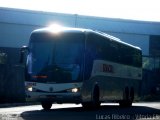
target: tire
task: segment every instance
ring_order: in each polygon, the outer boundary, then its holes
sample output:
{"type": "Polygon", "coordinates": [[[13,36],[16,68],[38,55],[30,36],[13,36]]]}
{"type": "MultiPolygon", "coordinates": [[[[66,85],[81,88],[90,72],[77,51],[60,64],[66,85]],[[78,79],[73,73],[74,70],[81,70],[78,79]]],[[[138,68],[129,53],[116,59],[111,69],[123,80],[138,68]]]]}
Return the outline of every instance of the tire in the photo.
{"type": "Polygon", "coordinates": [[[92,107],[92,106],[91,102],[83,102],[82,105],[83,108],[86,109],[91,109],[92,107]]]}
{"type": "Polygon", "coordinates": [[[52,108],[52,103],[50,102],[41,102],[42,108],[45,110],[50,110],[51,106],[52,108]]]}
{"type": "Polygon", "coordinates": [[[135,88],[131,87],[130,94],[130,99],[133,103],[134,97],[134,89],[135,88]]]}
{"type": "Polygon", "coordinates": [[[100,94],[99,89],[98,87],[95,87],[93,94],[93,98],[92,103],[93,108],[99,108],[100,106],[100,100],[99,99],[100,95],[99,92],[100,94]]]}
{"type": "Polygon", "coordinates": [[[129,100],[129,89],[130,88],[126,87],[123,95],[125,97],[122,99],[126,100],[129,100]]]}
{"type": "Polygon", "coordinates": [[[119,102],[120,107],[131,107],[132,106],[132,102],[129,100],[123,100],[119,102]]]}
{"type": "Polygon", "coordinates": [[[134,97],[134,89],[131,89],[129,93],[129,89],[130,88],[126,87],[123,93],[123,100],[120,101],[119,104],[121,107],[128,107],[132,106],[132,104],[134,97]]]}
{"type": "Polygon", "coordinates": [[[99,93],[99,88],[97,87],[95,87],[92,95],[92,101],[90,102],[84,102],[82,103],[82,107],[85,109],[98,109],[100,106],[99,93]]]}

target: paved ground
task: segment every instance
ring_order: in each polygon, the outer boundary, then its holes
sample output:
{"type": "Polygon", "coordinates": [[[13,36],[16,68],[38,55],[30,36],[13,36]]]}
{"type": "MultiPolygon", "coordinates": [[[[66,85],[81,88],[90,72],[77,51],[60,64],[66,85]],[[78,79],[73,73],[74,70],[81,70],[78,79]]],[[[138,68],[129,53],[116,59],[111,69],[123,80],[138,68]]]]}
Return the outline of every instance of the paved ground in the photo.
{"type": "Polygon", "coordinates": [[[81,105],[67,104],[57,105],[59,104],[53,104],[53,106],[51,110],[47,111],[43,110],[41,106],[39,105],[24,106],[7,108],[0,108],[0,120],[119,120],[131,120],[129,119],[136,120],[149,120],[147,119],[154,120],[160,120],[160,102],[153,102],[151,103],[134,103],[132,107],[130,108],[121,108],[117,105],[119,104],[102,104],[102,106],[100,109],[96,110],[86,110],[81,107],[81,105]]]}

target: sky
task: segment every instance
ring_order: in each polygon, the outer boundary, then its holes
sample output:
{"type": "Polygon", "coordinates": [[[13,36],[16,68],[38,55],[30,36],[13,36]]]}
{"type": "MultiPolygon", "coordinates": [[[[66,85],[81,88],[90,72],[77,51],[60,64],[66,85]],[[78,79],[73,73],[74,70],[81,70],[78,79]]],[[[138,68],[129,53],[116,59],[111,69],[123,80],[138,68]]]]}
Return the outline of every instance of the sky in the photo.
{"type": "Polygon", "coordinates": [[[160,0],[0,0],[0,7],[4,7],[15,8],[25,9],[43,11],[53,12],[62,13],[76,14],[81,15],[94,16],[112,18],[129,19],[133,20],[152,21],[156,21],[160,22],[160,0]]]}

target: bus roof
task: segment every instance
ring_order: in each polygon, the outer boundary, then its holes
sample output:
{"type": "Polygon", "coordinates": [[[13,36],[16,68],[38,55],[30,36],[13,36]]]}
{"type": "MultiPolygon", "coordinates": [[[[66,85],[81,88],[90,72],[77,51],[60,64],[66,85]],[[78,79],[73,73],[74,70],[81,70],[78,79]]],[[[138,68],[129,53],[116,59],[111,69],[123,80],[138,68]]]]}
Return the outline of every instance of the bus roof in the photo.
{"type": "Polygon", "coordinates": [[[78,28],[64,27],[56,28],[58,27],[55,28],[51,27],[47,27],[45,28],[37,29],[33,31],[33,33],[46,32],[52,32],[50,33],[54,32],[52,33],[56,32],[54,33],[59,32],[79,32],[79,33],[87,31],[92,31],[88,29],[78,28]]]}
{"type": "Polygon", "coordinates": [[[92,33],[105,37],[111,40],[112,41],[119,42],[117,43],[123,44],[127,46],[129,46],[139,50],[141,50],[141,48],[130,44],[122,41],[118,38],[103,32],[89,29],[79,28],[65,27],[54,28],[52,27],[47,27],[45,28],[37,29],[32,32],[33,33],[49,32],[57,33],[61,32],[70,33],[86,33],[84,32],[92,33]]]}
{"type": "Polygon", "coordinates": [[[110,35],[106,33],[98,31],[94,31],[95,33],[108,38],[113,41],[118,42],[118,43],[126,45],[134,48],[137,49],[141,50],[141,48],[137,46],[132,45],[128,43],[122,41],[118,38],[110,35]]]}

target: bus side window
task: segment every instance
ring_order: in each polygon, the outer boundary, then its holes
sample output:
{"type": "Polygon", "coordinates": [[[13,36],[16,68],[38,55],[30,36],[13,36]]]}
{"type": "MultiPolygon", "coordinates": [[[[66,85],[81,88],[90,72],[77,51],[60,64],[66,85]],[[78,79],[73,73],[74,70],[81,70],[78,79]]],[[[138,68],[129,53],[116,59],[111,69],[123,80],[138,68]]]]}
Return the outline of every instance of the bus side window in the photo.
{"type": "Polygon", "coordinates": [[[92,49],[93,47],[92,51],[94,51],[94,59],[103,60],[107,59],[106,58],[106,50],[107,46],[106,42],[106,38],[105,38],[101,36],[95,35],[91,35],[90,37],[92,44],[91,42],[92,49]]]}
{"type": "Polygon", "coordinates": [[[119,59],[119,53],[118,44],[117,43],[112,41],[110,44],[110,49],[111,61],[119,63],[120,62],[119,59]]]}
{"type": "Polygon", "coordinates": [[[97,51],[98,53],[97,48],[98,47],[96,42],[97,40],[96,36],[94,34],[90,33],[89,32],[86,42],[86,46],[85,61],[85,80],[89,79],[91,75],[93,64],[95,59],[96,60],[98,55],[97,51]]]}
{"type": "Polygon", "coordinates": [[[142,63],[141,54],[141,52],[137,50],[134,50],[133,57],[132,55],[133,62],[133,66],[140,67],[141,67],[142,63]]]}
{"type": "Polygon", "coordinates": [[[120,49],[119,53],[121,57],[120,58],[120,63],[126,65],[132,65],[133,63],[132,55],[133,57],[132,52],[130,49],[130,47],[124,45],[120,45],[120,49]]]}
{"type": "Polygon", "coordinates": [[[104,60],[108,60],[110,56],[108,53],[109,53],[108,46],[108,40],[106,38],[102,37],[99,36],[98,40],[96,44],[97,44],[97,59],[104,60]]]}

